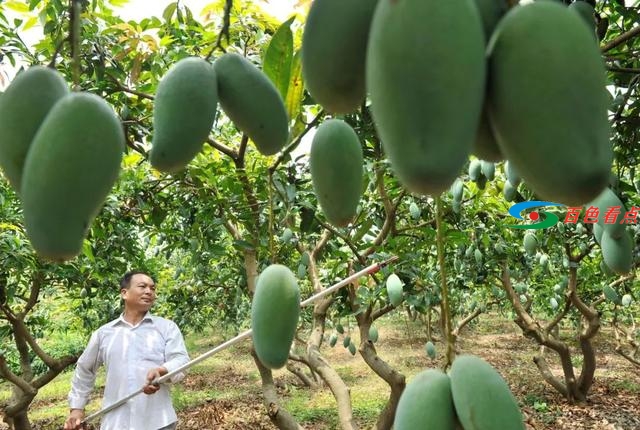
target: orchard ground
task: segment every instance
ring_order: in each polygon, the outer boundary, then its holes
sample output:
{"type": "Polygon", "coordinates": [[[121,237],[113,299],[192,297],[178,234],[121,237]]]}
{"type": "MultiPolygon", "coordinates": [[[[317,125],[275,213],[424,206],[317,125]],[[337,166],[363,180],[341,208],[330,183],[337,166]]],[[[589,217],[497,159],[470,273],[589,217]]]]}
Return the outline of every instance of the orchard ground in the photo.
{"type": "MultiPolygon", "coordinates": [[[[523,337],[516,325],[497,314],[481,315],[477,324],[464,329],[458,341],[459,353],[476,354],[491,363],[507,380],[525,415],[528,429],[569,429],[640,430],[640,371],[614,352],[613,337],[608,328],[603,328],[595,340],[597,354],[597,372],[588,405],[572,406],[543,381],[532,360],[538,349],[532,341],[523,337]]],[[[275,429],[266,416],[262,403],[260,379],[250,354],[250,341],[244,343],[216,355],[191,369],[186,379],[173,388],[173,397],[180,419],[179,430],[225,429],[275,429]]],[[[437,341],[438,355],[435,360],[428,359],[424,350],[426,339],[424,327],[419,321],[409,321],[403,314],[395,314],[378,323],[380,338],[376,345],[379,356],[410,378],[427,367],[439,367],[442,362],[442,344],[437,341]]],[[[372,428],[388,397],[388,386],[369,369],[357,353],[353,356],[342,346],[342,334],[336,346],[322,348],[326,357],[350,387],[354,416],[363,428],[372,428]]],[[[297,378],[284,369],[273,373],[283,404],[306,430],[339,429],[335,400],[327,388],[312,390],[299,386],[297,378]]],[[[32,404],[30,415],[35,430],[59,430],[67,413],[66,395],[72,372],[66,372],[44,388],[32,404]]],[[[231,337],[233,333],[192,334],[186,338],[193,359],[231,337]]],[[[89,413],[98,409],[103,380],[100,376],[94,397],[89,407],[89,413]]],[[[8,384],[0,385],[0,402],[9,397],[8,384]]],[[[561,374],[560,363],[549,355],[555,374],[561,374]]],[[[567,329],[561,331],[561,337],[567,341],[572,333],[567,329]]],[[[574,359],[574,367],[579,369],[582,363],[574,359]]],[[[359,340],[355,329],[351,337],[359,340]]]]}

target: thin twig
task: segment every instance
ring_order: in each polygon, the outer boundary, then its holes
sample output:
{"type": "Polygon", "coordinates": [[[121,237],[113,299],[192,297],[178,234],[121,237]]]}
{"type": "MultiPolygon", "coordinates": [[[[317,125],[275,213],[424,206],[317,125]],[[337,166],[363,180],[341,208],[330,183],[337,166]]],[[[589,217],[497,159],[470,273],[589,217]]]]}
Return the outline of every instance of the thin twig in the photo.
{"type": "Polygon", "coordinates": [[[226,51],[222,44],[223,37],[227,38],[226,39],[228,45],[230,42],[229,30],[230,26],[230,16],[233,4],[233,0],[226,0],[224,9],[223,26],[219,33],[217,38],[216,43],[209,53],[204,59],[208,61],[214,53],[216,49],[220,49],[224,54],[226,51]]]}

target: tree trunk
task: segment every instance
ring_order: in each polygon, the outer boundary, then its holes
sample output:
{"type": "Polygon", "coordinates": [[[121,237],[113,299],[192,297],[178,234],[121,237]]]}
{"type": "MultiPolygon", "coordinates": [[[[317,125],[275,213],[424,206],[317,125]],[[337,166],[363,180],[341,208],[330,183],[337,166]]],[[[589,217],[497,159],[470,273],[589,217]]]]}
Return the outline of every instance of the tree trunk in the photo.
{"type": "Polygon", "coordinates": [[[254,361],[259,371],[262,380],[263,402],[269,417],[273,424],[277,426],[281,430],[303,430],[301,426],[300,426],[287,410],[281,407],[278,401],[278,397],[271,370],[267,368],[260,362],[255,353],[255,351],[252,351],[254,361]]]}
{"type": "Polygon", "coordinates": [[[394,369],[387,363],[378,356],[373,343],[368,338],[368,334],[371,322],[360,321],[359,317],[360,329],[360,336],[362,340],[360,346],[360,353],[363,358],[369,367],[390,386],[391,391],[387,403],[378,418],[376,425],[376,430],[389,430],[392,428],[396,410],[401,395],[406,385],[405,376],[394,369]]]}

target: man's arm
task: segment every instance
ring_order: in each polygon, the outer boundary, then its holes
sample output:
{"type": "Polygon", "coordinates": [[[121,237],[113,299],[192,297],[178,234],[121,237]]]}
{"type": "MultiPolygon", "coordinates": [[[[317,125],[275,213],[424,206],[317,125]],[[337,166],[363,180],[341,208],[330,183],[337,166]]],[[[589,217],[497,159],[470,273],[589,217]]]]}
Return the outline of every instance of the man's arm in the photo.
{"type": "Polygon", "coordinates": [[[68,396],[69,405],[71,410],[64,428],[73,429],[75,425],[84,419],[84,409],[88,401],[95,382],[97,370],[101,364],[99,357],[99,337],[97,332],[94,332],[91,337],[86,349],[77,361],[75,371],[71,383],[71,389],[68,396]]]}
{"type": "MultiPolygon", "coordinates": [[[[165,352],[166,362],[161,366],[166,370],[165,374],[173,371],[190,361],[186,348],[183,337],[178,326],[173,322],[171,322],[166,336],[165,352]]],[[[183,372],[180,373],[170,378],[171,382],[180,382],[185,376],[183,372]]]]}

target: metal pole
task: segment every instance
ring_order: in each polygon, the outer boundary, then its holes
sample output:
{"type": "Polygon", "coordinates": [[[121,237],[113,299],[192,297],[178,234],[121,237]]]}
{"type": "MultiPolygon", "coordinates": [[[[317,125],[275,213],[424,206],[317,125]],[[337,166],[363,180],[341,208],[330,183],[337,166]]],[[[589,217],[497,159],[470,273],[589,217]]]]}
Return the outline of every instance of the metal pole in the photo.
{"type": "MultiPolygon", "coordinates": [[[[177,374],[205,360],[215,354],[234,345],[251,336],[253,330],[249,329],[206,352],[194,359],[159,378],[155,379],[152,384],[157,385],[165,382],[177,374]]],[[[310,297],[301,303],[300,306],[304,307],[358,279],[362,276],[376,273],[383,267],[396,261],[400,257],[394,256],[380,263],[375,263],[344,279],[336,284],[317,294],[310,297]]],[[[129,400],[143,392],[143,388],[134,392],[112,404],[88,416],[80,423],[80,429],[85,424],[115,409],[129,401],[129,400]]]]}

